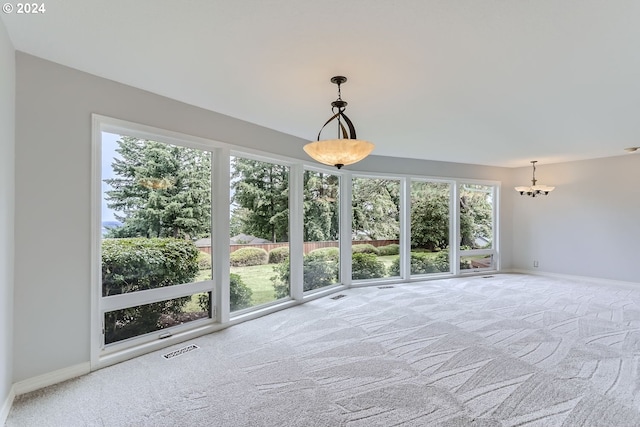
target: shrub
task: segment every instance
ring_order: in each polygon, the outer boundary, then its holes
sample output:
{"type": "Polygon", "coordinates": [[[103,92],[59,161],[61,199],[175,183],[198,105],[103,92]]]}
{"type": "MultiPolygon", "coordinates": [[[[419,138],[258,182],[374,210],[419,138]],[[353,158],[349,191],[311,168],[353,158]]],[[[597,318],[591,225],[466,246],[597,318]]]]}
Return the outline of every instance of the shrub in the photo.
{"type": "MultiPolygon", "coordinates": [[[[242,309],[251,306],[252,291],[242,280],[241,276],[232,272],[230,275],[230,307],[231,311],[242,309]]],[[[202,311],[209,312],[210,306],[210,299],[208,293],[203,293],[198,296],[198,304],[202,311]]],[[[210,275],[204,280],[211,280],[211,275],[210,275]]]]}
{"type": "Polygon", "coordinates": [[[103,296],[107,296],[186,283],[192,280],[198,273],[198,251],[193,243],[185,240],[168,238],[123,238],[121,239],[104,239],[102,243],[102,274],[103,296]]]}
{"type": "Polygon", "coordinates": [[[394,255],[398,255],[399,253],[399,244],[388,244],[390,245],[382,246],[378,247],[379,254],[382,256],[394,255]]]}
{"type": "Polygon", "coordinates": [[[318,256],[322,255],[328,260],[339,262],[339,248],[335,247],[327,247],[325,248],[321,248],[310,251],[307,256],[318,256]]]}
{"type": "Polygon", "coordinates": [[[279,247],[271,250],[268,255],[268,263],[271,264],[275,264],[283,262],[284,260],[288,258],[289,254],[289,247],[279,247]]]}
{"type": "Polygon", "coordinates": [[[370,244],[355,244],[357,245],[352,245],[352,253],[356,254],[357,253],[363,253],[379,255],[379,249],[374,246],[370,244]]]}
{"type": "Polygon", "coordinates": [[[237,250],[230,254],[230,265],[236,267],[259,265],[268,264],[268,255],[267,251],[261,248],[249,247],[245,247],[237,250]]]}
{"type": "Polygon", "coordinates": [[[386,270],[383,262],[377,260],[376,255],[367,253],[354,253],[352,256],[352,277],[354,280],[359,279],[367,279],[384,277],[386,270]]]}
{"type": "Polygon", "coordinates": [[[230,276],[230,310],[233,311],[242,309],[251,306],[252,290],[242,281],[241,276],[237,274],[231,273],[230,276]]]}
{"type": "MultiPolygon", "coordinates": [[[[429,252],[411,252],[411,274],[426,274],[442,272],[448,272],[449,270],[448,252],[444,251],[438,252],[435,256],[429,252]]],[[[399,258],[394,260],[392,264],[389,268],[389,274],[393,276],[400,275],[399,258]]]]}
{"type": "MultiPolygon", "coordinates": [[[[303,258],[303,291],[308,291],[324,287],[338,282],[339,266],[339,261],[333,258],[334,251],[325,251],[321,249],[338,249],[336,248],[324,248],[312,251],[303,258]]],[[[277,274],[271,278],[274,288],[276,298],[283,298],[289,295],[290,279],[290,271],[288,259],[274,267],[274,272],[277,274]]]]}
{"type": "MultiPolygon", "coordinates": [[[[193,243],[185,240],[166,238],[161,239],[133,238],[107,239],[102,241],[102,280],[103,296],[114,295],[186,283],[194,279],[198,272],[198,250],[193,243]]],[[[180,314],[185,303],[190,300],[189,296],[109,312],[105,314],[105,343],[111,343],[153,331],[161,328],[161,318],[174,318],[180,314]]]]}
{"type": "Polygon", "coordinates": [[[211,270],[212,266],[211,258],[211,254],[205,252],[199,251],[197,259],[198,265],[199,270],[211,270]]]}

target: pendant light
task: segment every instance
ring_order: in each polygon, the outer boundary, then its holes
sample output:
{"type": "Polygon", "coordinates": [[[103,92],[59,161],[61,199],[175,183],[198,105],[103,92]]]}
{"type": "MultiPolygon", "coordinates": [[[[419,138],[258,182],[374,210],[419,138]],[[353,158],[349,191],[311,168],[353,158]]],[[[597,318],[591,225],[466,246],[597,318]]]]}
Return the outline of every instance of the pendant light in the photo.
{"type": "Polygon", "coordinates": [[[537,161],[531,161],[533,167],[533,171],[532,186],[521,186],[515,187],[516,192],[517,191],[522,195],[526,195],[531,197],[535,197],[538,195],[547,195],[556,188],[552,186],[549,186],[536,184],[537,181],[535,177],[536,165],[537,161]]]}
{"type": "Polygon", "coordinates": [[[338,86],[338,100],[331,102],[333,115],[327,120],[318,133],[317,141],[310,142],[303,147],[306,153],[315,160],[323,164],[335,166],[339,169],[346,165],[349,165],[357,162],[368,156],[374,148],[373,144],[367,141],[357,139],[354,125],[344,112],[348,103],[342,100],[341,95],[341,85],[347,81],[347,78],[343,76],[335,76],[329,80],[338,86]],[[337,120],[338,139],[320,140],[322,130],[333,120],[337,120]]]}

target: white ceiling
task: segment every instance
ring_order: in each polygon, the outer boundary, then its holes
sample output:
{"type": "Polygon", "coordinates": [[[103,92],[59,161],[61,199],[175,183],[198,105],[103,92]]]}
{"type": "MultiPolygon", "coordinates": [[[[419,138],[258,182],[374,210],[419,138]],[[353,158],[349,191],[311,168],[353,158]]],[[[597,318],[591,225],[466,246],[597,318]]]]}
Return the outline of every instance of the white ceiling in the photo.
{"type": "Polygon", "coordinates": [[[350,102],[346,112],[356,125],[359,137],[377,144],[373,154],[513,167],[529,165],[530,159],[546,163],[625,154],[623,148],[640,145],[640,0],[182,0],[46,0],[44,15],[1,14],[16,49],[45,59],[310,140],[330,115],[330,104],[336,97],[336,86],[328,81],[334,75],[346,75],[349,80],[342,88],[343,99],[350,102]]]}

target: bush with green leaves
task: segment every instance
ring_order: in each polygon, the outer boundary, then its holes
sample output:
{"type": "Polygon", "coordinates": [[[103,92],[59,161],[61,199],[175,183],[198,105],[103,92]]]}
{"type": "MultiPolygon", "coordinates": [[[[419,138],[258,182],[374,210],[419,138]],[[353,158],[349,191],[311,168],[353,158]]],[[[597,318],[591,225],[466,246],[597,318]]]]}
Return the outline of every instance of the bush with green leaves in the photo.
{"type": "Polygon", "coordinates": [[[384,263],[378,260],[376,255],[368,253],[353,253],[352,258],[352,277],[354,280],[361,279],[365,279],[380,278],[385,276],[386,270],[384,263]]]}
{"type": "MultiPolygon", "coordinates": [[[[102,244],[102,296],[108,296],[187,283],[193,280],[198,272],[198,250],[192,242],[186,240],[169,238],[126,238],[122,239],[103,239],[102,244]]],[[[159,323],[162,316],[174,317],[180,314],[184,305],[191,297],[184,297],[105,313],[105,342],[109,343],[122,340],[156,330],[163,326],[159,323]]]]}
{"type": "Polygon", "coordinates": [[[236,267],[250,266],[268,264],[268,255],[267,251],[261,248],[251,247],[245,247],[247,248],[242,248],[235,251],[230,254],[230,265],[236,267]]]}
{"type": "MultiPolygon", "coordinates": [[[[308,291],[320,288],[334,284],[339,281],[339,261],[335,258],[332,251],[314,250],[303,257],[303,291],[308,291]]],[[[290,280],[290,276],[289,259],[273,267],[276,275],[271,278],[274,287],[276,299],[283,298],[289,296],[290,280]]],[[[336,248],[322,248],[325,249],[338,249],[336,248]]]]}
{"type": "Polygon", "coordinates": [[[371,244],[354,244],[356,245],[352,245],[352,253],[356,254],[357,253],[365,253],[370,254],[379,255],[379,249],[374,246],[371,244]]]}
{"type": "Polygon", "coordinates": [[[381,246],[377,248],[380,256],[398,255],[399,253],[399,244],[388,244],[390,245],[381,246]]]}
{"type": "Polygon", "coordinates": [[[289,257],[289,248],[290,247],[287,246],[275,248],[270,251],[268,255],[268,264],[277,264],[282,262],[289,257]]]}
{"type": "MultiPolygon", "coordinates": [[[[449,272],[449,256],[447,251],[442,251],[435,254],[428,252],[411,252],[411,274],[427,274],[443,272],[449,272]]],[[[389,268],[389,272],[391,276],[398,276],[400,273],[400,269],[399,258],[394,260],[392,264],[389,268]]]]}
{"type": "Polygon", "coordinates": [[[230,276],[230,310],[234,311],[249,307],[251,307],[252,291],[242,280],[241,276],[237,274],[231,273],[230,276]]]}
{"type": "Polygon", "coordinates": [[[201,251],[199,251],[197,259],[199,270],[211,270],[212,267],[211,254],[201,251]]]}
{"type": "MultiPolygon", "coordinates": [[[[231,272],[230,277],[230,310],[233,311],[249,307],[252,305],[252,289],[244,283],[240,275],[231,272]]],[[[203,311],[208,312],[210,308],[210,299],[208,293],[203,293],[198,296],[198,304],[203,311]]],[[[211,275],[210,275],[204,280],[211,280],[211,275]]]]}
{"type": "Polygon", "coordinates": [[[330,260],[338,262],[339,260],[339,254],[340,256],[339,248],[335,247],[327,247],[325,248],[321,248],[310,251],[308,255],[317,256],[321,254],[323,256],[327,259],[330,260]]]}

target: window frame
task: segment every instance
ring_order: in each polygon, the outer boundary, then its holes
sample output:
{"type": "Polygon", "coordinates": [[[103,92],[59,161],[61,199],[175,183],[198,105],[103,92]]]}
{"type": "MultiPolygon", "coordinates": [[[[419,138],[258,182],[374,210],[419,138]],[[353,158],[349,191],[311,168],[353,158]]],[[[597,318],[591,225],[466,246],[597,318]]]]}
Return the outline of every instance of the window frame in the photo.
{"type": "Polygon", "coordinates": [[[352,169],[339,169],[317,164],[309,159],[303,160],[194,136],[100,115],[92,114],[92,160],[91,213],[92,217],[91,268],[91,369],[93,370],[183,341],[226,328],[233,325],[284,309],[352,287],[370,286],[382,284],[418,282],[465,275],[483,274],[487,271],[500,271],[500,182],[413,174],[374,172],[352,169]],[[105,309],[116,309],[126,302],[118,294],[102,302],[101,277],[101,210],[102,198],[101,153],[102,131],[128,135],[211,152],[212,201],[212,231],[213,271],[212,280],[144,291],[129,301],[152,302],[202,291],[212,292],[212,317],[171,327],[172,336],[165,339],[158,339],[158,331],[105,346],[103,342],[102,325],[105,309]],[[229,259],[230,157],[235,156],[274,163],[289,167],[290,278],[290,297],[254,307],[229,313],[229,259]],[[352,187],[354,177],[398,180],[400,187],[400,277],[352,281],[351,265],[352,187]],[[340,250],[340,282],[312,292],[303,293],[303,202],[304,198],[303,175],[305,170],[327,173],[340,176],[339,208],[340,218],[339,244],[340,250]],[[428,275],[410,275],[410,244],[411,240],[410,213],[410,193],[412,180],[449,183],[451,187],[449,238],[451,272],[428,275]],[[473,250],[474,255],[484,251],[494,255],[494,265],[491,269],[460,271],[459,264],[460,257],[468,255],[468,251],[461,251],[458,243],[460,234],[459,213],[459,187],[462,183],[493,186],[493,249],[473,250]]]}

